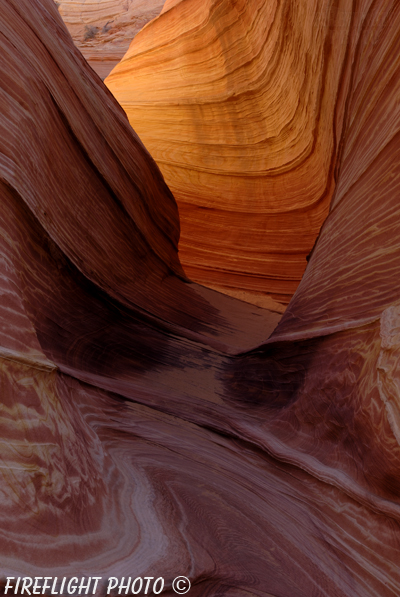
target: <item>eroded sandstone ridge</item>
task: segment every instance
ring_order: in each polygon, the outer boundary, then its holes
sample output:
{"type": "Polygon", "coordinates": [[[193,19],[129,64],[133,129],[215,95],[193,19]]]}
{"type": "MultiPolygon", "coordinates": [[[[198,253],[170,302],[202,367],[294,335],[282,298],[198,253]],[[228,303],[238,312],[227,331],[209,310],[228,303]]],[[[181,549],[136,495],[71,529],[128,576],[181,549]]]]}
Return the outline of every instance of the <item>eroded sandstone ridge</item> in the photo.
{"type": "Polygon", "coordinates": [[[106,77],[121,59],[127,50],[132,39],[143,26],[160,13],[165,0],[57,0],[55,3],[77,46],[94,69],[102,78],[106,77]]]}
{"type": "Polygon", "coordinates": [[[176,204],[157,166],[127,122],[125,114],[73,45],[52,0],[0,0],[0,385],[1,389],[0,496],[0,568],[2,576],[164,576],[168,595],[173,577],[184,574],[192,580],[191,596],[264,597],[397,597],[400,592],[399,546],[400,528],[400,393],[398,367],[400,356],[400,206],[399,201],[400,133],[400,5],[392,0],[354,0],[341,15],[348,34],[335,125],[338,148],[332,204],[299,289],[282,318],[188,282],[178,260],[179,219],[176,204]]]}
{"type": "Polygon", "coordinates": [[[327,213],[334,186],[334,173],[341,113],[338,109],[349,37],[351,8],[346,0],[291,0],[286,2],[258,0],[187,0],[180,2],[167,0],[161,15],[135,38],[126,55],[105,82],[125,110],[131,123],[159,165],[178,203],[181,221],[180,257],[185,270],[192,279],[202,283],[254,293],[267,293],[286,303],[294,293],[306,266],[306,260],[327,213]]]}

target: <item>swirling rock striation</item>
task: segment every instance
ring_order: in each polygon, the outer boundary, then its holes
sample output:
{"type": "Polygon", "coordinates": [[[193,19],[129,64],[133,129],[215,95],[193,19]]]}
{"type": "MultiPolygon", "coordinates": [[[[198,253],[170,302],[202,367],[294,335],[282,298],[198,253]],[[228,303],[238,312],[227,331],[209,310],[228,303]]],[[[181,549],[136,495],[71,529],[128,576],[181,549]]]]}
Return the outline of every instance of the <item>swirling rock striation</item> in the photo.
{"type": "Polygon", "coordinates": [[[3,576],[164,576],[168,596],[175,575],[189,576],[194,596],[396,597],[400,592],[399,545],[399,335],[397,196],[399,130],[397,99],[400,86],[399,45],[400,7],[392,0],[355,0],[341,16],[349,33],[334,124],[338,147],[332,205],[299,288],[283,318],[188,282],[178,260],[179,221],[176,204],[157,166],[127,122],[121,108],[75,49],[52,0],[0,0],[0,199],[0,374],[1,394],[0,569],[3,576]]]}
{"type": "MultiPolygon", "coordinates": [[[[206,404],[221,401],[213,388],[216,369],[226,354],[249,348],[272,331],[280,317],[188,283],[177,256],[179,225],[177,206],[155,163],[129,125],[124,113],[75,47],[52,0],[1,0],[0,41],[0,198],[0,325],[1,443],[0,492],[1,575],[91,575],[157,572],[172,580],[176,570],[185,571],[189,563],[183,537],[163,507],[159,513],[156,495],[168,497],[168,489],[157,489],[146,470],[152,458],[161,475],[170,466],[179,470],[179,464],[167,465],[169,447],[149,451],[147,438],[136,441],[136,431],[123,427],[128,420],[139,422],[143,414],[154,430],[158,425],[173,430],[175,418],[168,415],[157,424],[157,413],[183,408],[191,412],[191,399],[206,413],[206,404]],[[146,399],[155,410],[139,406],[138,417],[128,413],[146,399]]],[[[183,421],[182,433],[190,433],[190,424],[183,421]]]]}
{"type": "Polygon", "coordinates": [[[163,8],[164,0],[57,0],[56,5],[76,44],[94,70],[104,79],[125,54],[133,38],[144,25],[157,16],[163,8]]]}
{"type": "Polygon", "coordinates": [[[206,285],[272,296],[286,304],[294,293],[306,267],[306,257],[311,250],[328,210],[335,182],[333,176],[340,130],[336,121],[351,21],[351,9],[346,1],[314,0],[301,1],[227,0],[186,0],[181,2],[167,1],[161,15],[136,36],[124,58],[107,78],[106,83],[126,112],[132,125],[156,160],[178,203],[181,222],[180,258],[190,278],[206,285]]]}

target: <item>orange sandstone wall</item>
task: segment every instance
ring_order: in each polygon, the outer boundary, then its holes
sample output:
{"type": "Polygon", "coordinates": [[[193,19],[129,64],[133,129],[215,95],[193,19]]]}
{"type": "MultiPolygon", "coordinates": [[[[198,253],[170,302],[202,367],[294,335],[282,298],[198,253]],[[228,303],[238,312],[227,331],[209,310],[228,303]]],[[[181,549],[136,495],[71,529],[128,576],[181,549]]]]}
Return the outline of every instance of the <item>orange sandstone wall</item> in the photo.
{"type": "Polygon", "coordinates": [[[306,260],[328,211],[334,187],[334,171],[343,104],[340,96],[351,20],[351,8],[346,0],[290,0],[286,2],[257,0],[186,0],[166,2],[162,14],[135,38],[126,55],[105,82],[126,112],[132,125],[157,162],[178,203],[181,223],[180,257],[188,277],[205,284],[258,293],[266,293],[288,303],[304,272],[306,260]]]}

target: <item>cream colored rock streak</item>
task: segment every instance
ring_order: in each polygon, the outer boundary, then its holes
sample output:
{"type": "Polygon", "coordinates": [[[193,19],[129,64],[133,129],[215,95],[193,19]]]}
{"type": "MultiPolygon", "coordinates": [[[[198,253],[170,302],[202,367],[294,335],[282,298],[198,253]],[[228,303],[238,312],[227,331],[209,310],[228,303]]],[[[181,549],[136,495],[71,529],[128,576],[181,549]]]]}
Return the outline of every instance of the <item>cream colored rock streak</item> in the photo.
{"type": "Polygon", "coordinates": [[[400,306],[396,305],[392,305],[382,313],[380,333],[381,339],[381,349],[377,365],[378,375],[378,384],[379,392],[388,414],[388,418],[390,425],[399,445],[400,445],[400,306]]]}

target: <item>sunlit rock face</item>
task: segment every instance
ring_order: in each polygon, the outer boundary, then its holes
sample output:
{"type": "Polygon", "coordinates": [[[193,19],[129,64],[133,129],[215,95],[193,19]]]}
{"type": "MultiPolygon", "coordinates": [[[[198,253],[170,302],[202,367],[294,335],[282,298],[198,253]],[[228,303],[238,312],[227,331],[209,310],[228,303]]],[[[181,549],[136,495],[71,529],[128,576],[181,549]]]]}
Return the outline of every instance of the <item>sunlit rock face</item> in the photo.
{"type": "Polygon", "coordinates": [[[101,77],[105,78],[121,59],[127,50],[132,39],[143,26],[160,13],[165,0],[57,0],[55,3],[77,46],[94,69],[101,77]]]}
{"type": "Polygon", "coordinates": [[[166,1],[162,14],[135,38],[126,56],[107,79],[106,84],[124,108],[131,123],[159,165],[178,203],[181,221],[180,257],[185,270],[191,278],[207,285],[252,293],[268,294],[286,304],[297,288],[321,225],[327,214],[334,186],[334,172],[343,106],[340,97],[352,11],[347,0],[290,0],[285,2],[258,0],[204,0],[166,1]]]}
{"type": "Polygon", "coordinates": [[[400,356],[398,171],[399,167],[400,7],[397,2],[364,0],[348,6],[341,19],[349,31],[335,122],[338,148],[332,204],[299,289],[284,316],[255,308],[187,281],[178,259],[179,221],[176,203],[153,159],[130,127],[121,108],[75,49],[52,0],[0,0],[0,389],[0,535],[0,575],[75,576],[164,576],[168,596],[173,578],[183,574],[192,580],[191,596],[266,597],[396,597],[400,594],[399,544],[400,498],[399,363],[400,356]]]}

